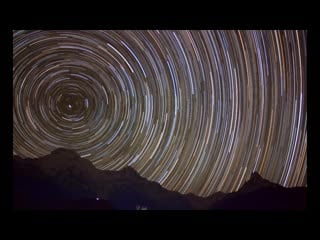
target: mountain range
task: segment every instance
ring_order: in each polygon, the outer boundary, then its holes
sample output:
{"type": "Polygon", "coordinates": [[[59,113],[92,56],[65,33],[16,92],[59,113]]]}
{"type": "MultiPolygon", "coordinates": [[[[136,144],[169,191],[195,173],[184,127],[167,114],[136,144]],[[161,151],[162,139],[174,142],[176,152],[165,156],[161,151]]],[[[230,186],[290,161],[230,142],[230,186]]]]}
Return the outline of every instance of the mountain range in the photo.
{"type": "Polygon", "coordinates": [[[34,159],[28,158],[24,159],[18,156],[13,156],[13,205],[14,209],[73,210],[305,210],[307,205],[307,187],[301,187],[287,188],[264,179],[256,172],[252,173],[251,178],[236,192],[228,193],[218,192],[206,197],[200,197],[193,194],[183,194],[163,188],[159,183],[150,181],[138,174],[134,168],[128,166],[119,171],[99,170],[88,160],[80,157],[76,152],[68,149],[58,148],[48,155],[34,159]]]}

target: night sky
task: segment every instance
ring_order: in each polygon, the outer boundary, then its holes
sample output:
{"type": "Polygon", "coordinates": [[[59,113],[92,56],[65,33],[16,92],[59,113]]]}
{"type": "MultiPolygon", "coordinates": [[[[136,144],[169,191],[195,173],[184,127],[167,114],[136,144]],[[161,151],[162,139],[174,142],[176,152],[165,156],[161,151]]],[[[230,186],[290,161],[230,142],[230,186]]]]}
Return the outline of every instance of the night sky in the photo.
{"type": "Polygon", "coordinates": [[[49,31],[13,31],[13,153],[22,157],[39,157],[48,154],[55,149],[61,147],[75,150],[82,157],[90,160],[98,169],[119,170],[128,165],[150,180],[158,182],[165,188],[183,193],[191,192],[201,196],[207,196],[217,191],[234,192],[256,171],[269,180],[287,187],[306,186],[307,166],[307,68],[307,31],[230,31],[182,31],[176,30],[162,31],[80,31],[49,31]]]}

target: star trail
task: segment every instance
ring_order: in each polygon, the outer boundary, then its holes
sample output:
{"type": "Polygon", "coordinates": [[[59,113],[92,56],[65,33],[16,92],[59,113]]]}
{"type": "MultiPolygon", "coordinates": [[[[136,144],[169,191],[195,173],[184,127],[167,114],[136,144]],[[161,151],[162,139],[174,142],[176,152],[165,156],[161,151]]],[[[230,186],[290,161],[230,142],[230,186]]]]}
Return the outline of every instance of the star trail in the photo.
{"type": "Polygon", "coordinates": [[[307,63],[307,32],[300,30],[223,31],[191,30],[129,31],[125,30],[89,31],[70,30],[26,31],[15,30],[13,34],[13,153],[22,157],[38,157],[48,154],[56,148],[62,147],[75,150],[84,158],[89,159],[98,169],[119,170],[128,165],[134,167],[142,176],[159,183],[166,189],[206,196],[218,191],[230,192],[235,191],[256,171],[267,179],[287,187],[307,186],[307,77],[306,73],[307,63]]]}

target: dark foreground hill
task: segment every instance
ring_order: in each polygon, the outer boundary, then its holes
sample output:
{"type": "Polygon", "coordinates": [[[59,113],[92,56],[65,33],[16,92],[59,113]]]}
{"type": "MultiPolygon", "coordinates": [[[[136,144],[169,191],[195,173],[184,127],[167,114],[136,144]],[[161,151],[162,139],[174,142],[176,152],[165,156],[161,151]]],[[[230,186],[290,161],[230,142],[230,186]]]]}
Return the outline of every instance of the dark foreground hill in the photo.
{"type": "Polygon", "coordinates": [[[307,188],[303,187],[285,188],[280,185],[267,181],[269,180],[263,179],[258,173],[253,173],[248,181],[236,192],[231,193],[227,194],[222,200],[215,201],[211,207],[211,209],[245,210],[301,210],[306,209],[307,205],[307,188]]]}
{"type": "Polygon", "coordinates": [[[22,159],[15,155],[13,159],[14,175],[13,207],[17,209],[60,209],[116,210],[120,209],[127,210],[143,209],[154,210],[175,210],[212,209],[256,209],[260,210],[269,209],[281,209],[286,210],[306,208],[306,199],[307,189],[302,187],[298,188],[286,188],[263,179],[256,173],[252,174],[251,179],[241,187],[238,192],[230,193],[219,192],[205,198],[189,194],[184,195],[164,188],[159,184],[148,180],[142,177],[131,167],[126,167],[119,171],[97,170],[90,161],[82,158],[73,151],[65,149],[57,149],[49,155],[35,159],[22,159]]]}

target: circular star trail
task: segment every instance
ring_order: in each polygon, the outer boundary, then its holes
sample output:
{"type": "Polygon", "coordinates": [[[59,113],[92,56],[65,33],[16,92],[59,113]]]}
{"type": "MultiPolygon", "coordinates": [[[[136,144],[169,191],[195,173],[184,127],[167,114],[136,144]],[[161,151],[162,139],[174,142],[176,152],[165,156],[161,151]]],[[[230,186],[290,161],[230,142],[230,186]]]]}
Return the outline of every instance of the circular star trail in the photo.
{"type": "Polygon", "coordinates": [[[265,178],[287,187],[306,185],[307,165],[306,54],[306,31],[123,31],[13,31],[13,153],[24,157],[38,157],[49,153],[59,147],[73,149],[100,169],[117,170],[129,165],[135,168],[142,176],[159,183],[166,188],[184,193],[191,192],[201,196],[207,196],[217,191],[231,192],[237,190],[255,170],[265,178]]]}

